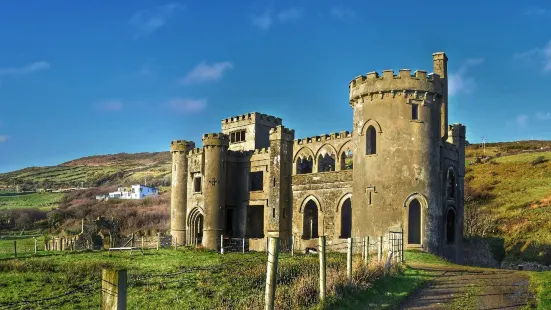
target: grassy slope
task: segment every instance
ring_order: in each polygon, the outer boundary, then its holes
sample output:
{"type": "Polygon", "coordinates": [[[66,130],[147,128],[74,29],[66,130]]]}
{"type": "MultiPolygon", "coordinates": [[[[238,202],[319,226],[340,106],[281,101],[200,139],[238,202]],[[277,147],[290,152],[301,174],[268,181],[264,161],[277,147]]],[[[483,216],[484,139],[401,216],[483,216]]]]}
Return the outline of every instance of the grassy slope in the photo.
{"type": "Polygon", "coordinates": [[[33,208],[37,208],[43,210],[48,210],[56,207],[65,194],[62,193],[0,193],[0,209],[10,209],[33,208]]]}
{"type": "MultiPolygon", "coordinates": [[[[542,260],[542,250],[547,246],[551,246],[551,215],[551,152],[536,152],[532,153],[522,153],[493,158],[494,163],[477,164],[468,166],[467,177],[472,178],[469,185],[474,188],[494,194],[496,197],[485,203],[484,208],[491,211],[492,215],[497,219],[497,236],[504,238],[508,259],[542,260]],[[549,161],[532,167],[531,163],[537,156],[543,156],[549,161]]],[[[494,148],[489,153],[503,152],[503,148],[494,148]]]]}
{"type": "Polygon", "coordinates": [[[70,186],[80,186],[82,181],[85,186],[96,186],[115,182],[128,184],[133,183],[144,182],[144,178],[147,178],[148,182],[160,181],[170,175],[170,162],[171,158],[169,152],[161,152],[159,153],[148,153],[104,155],[87,157],[68,162],[57,166],[41,167],[33,167],[6,173],[0,174],[0,186],[12,186],[15,179],[18,184],[26,183],[32,183],[39,187],[44,186],[49,183],[49,187],[70,186]]]}

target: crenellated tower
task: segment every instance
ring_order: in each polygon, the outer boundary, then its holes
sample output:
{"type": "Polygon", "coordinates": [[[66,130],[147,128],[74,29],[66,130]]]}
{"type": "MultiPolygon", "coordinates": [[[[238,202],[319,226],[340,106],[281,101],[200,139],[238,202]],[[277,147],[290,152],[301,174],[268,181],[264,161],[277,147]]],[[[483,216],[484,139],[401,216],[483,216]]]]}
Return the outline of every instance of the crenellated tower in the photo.
{"type": "Polygon", "coordinates": [[[269,133],[271,129],[282,124],[282,119],[266,114],[255,112],[239,115],[224,119],[221,122],[222,128],[222,132],[228,136],[230,143],[229,150],[234,151],[249,151],[268,147],[270,143],[269,140],[269,133]]]}
{"type": "Polygon", "coordinates": [[[195,147],[194,141],[176,140],[171,142],[171,146],[170,150],[172,155],[172,179],[171,202],[171,234],[177,244],[184,244],[186,239],[186,224],[187,202],[187,191],[188,169],[188,152],[195,147]]]}
{"type": "Polygon", "coordinates": [[[278,237],[282,240],[290,241],[292,220],[292,183],[293,151],[294,131],[280,125],[271,129],[269,133],[270,148],[269,151],[269,179],[268,212],[265,212],[265,217],[266,229],[269,236],[274,236],[278,237]]]}
{"type": "Polygon", "coordinates": [[[206,248],[216,250],[220,244],[220,237],[223,232],[223,222],[225,206],[226,165],[226,159],[229,142],[228,136],[222,133],[213,133],[209,134],[205,134],[202,139],[204,156],[204,177],[205,181],[203,193],[205,215],[203,233],[203,244],[206,248]]]}
{"type": "Polygon", "coordinates": [[[412,76],[410,69],[402,69],[396,74],[391,70],[384,70],[380,76],[376,71],[354,79],[349,83],[350,103],[353,109],[353,145],[356,151],[354,155],[352,224],[354,236],[370,236],[386,235],[389,229],[404,231],[405,244],[438,253],[441,240],[442,197],[439,193],[441,188],[439,164],[442,140],[447,134],[447,108],[445,107],[447,99],[446,57],[444,53],[438,53],[433,56],[436,72],[428,75],[426,71],[417,70],[412,76]],[[436,71],[445,75],[440,76],[436,71]]]}

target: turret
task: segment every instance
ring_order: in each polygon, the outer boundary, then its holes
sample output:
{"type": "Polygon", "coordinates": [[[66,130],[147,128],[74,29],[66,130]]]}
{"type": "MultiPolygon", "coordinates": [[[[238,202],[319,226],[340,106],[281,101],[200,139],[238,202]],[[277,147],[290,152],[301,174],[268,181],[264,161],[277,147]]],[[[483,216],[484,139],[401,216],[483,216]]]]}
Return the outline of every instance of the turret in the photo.
{"type": "Polygon", "coordinates": [[[176,140],[171,142],[171,146],[170,150],[172,154],[172,178],[171,201],[171,234],[175,242],[179,244],[184,244],[186,239],[186,225],[187,203],[187,191],[188,169],[188,160],[187,156],[189,151],[195,147],[194,142],[182,140],[176,140]]]}
{"type": "Polygon", "coordinates": [[[444,80],[442,97],[441,112],[441,136],[443,141],[446,141],[448,137],[448,83],[447,63],[448,59],[445,53],[441,52],[433,53],[433,72],[438,75],[444,80]]]}
{"type": "Polygon", "coordinates": [[[290,241],[292,220],[292,197],[291,178],[293,163],[293,151],[294,131],[280,125],[271,129],[269,133],[270,148],[269,173],[269,181],[268,212],[265,212],[265,220],[268,236],[278,237],[282,240],[290,241]]]}
{"type": "Polygon", "coordinates": [[[349,83],[350,97],[350,104],[353,108],[354,132],[352,141],[354,149],[353,177],[352,236],[386,236],[390,228],[395,231],[404,230],[405,245],[426,249],[434,253],[439,251],[440,216],[442,216],[439,177],[439,167],[433,160],[440,158],[442,130],[441,124],[442,118],[441,105],[446,93],[446,79],[441,77],[445,70],[430,74],[420,69],[413,73],[408,69],[402,69],[396,74],[391,70],[383,70],[380,76],[376,71],[354,79],[349,83]]]}
{"type": "Polygon", "coordinates": [[[203,135],[204,161],[205,164],[204,171],[205,182],[204,187],[204,200],[205,218],[203,232],[203,246],[209,249],[217,250],[220,244],[220,238],[223,231],[223,222],[225,206],[225,191],[226,169],[226,157],[229,144],[228,136],[222,133],[212,133],[203,135]]]}

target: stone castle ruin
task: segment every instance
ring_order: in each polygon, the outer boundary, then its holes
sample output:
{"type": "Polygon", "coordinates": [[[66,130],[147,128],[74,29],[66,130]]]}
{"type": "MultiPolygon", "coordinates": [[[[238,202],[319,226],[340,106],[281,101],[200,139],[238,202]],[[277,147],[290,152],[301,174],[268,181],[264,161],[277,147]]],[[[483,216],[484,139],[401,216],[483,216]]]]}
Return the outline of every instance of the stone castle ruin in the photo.
{"type": "Polygon", "coordinates": [[[344,131],[296,140],[294,130],[283,127],[281,118],[258,113],[249,113],[222,120],[222,132],[202,135],[202,148],[196,148],[193,141],[177,140],[171,143],[172,165],[171,234],[178,244],[201,244],[206,248],[219,249],[221,235],[248,239],[251,250],[265,250],[265,237],[276,236],[288,244],[292,237],[304,248],[317,246],[317,236],[325,235],[329,243],[338,239],[385,236],[391,231],[403,231],[405,248],[418,248],[456,261],[460,261],[463,230],[463,180],[465,172],[465,126],[460,124],[448,125],[448,87],[447,58],[444,53],[434,53],[433,57],[434,73],[418,70],[412,75],[410,69],[402,69],[396,74],[391,70],[384,70],[380,76],[376,71],[357,77],[349,83],[349,102],[353,111],[352,132],[344,131]]]}

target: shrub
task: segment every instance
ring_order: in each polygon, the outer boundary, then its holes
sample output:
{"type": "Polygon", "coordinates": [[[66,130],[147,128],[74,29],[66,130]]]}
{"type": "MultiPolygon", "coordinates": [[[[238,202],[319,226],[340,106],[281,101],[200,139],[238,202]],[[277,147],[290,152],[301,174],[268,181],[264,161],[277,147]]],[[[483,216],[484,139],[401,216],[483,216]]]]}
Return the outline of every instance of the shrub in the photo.
{"type": "Polygon", "coordinates": [[[531,164],[533,167],[539,164],[540,164],[544,163],[548,161],[544,156],[538,156],[538,157],[534,159],[531,163],[531,164]]]}

